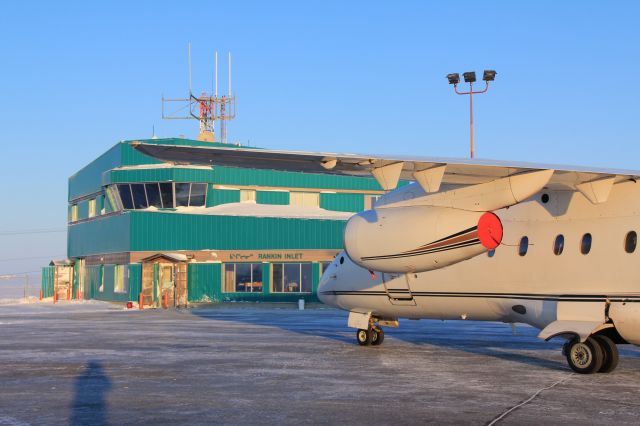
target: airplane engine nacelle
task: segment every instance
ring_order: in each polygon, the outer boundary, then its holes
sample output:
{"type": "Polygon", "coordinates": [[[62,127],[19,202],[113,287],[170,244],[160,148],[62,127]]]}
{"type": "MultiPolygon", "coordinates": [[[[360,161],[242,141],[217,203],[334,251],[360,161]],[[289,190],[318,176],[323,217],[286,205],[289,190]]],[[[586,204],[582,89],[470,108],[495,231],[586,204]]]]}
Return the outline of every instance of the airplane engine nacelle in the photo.
{"type": "Polygon", "coordinates": [[[346,225],[344,235],[345,250],[351,259],[359,265],[369,270],[393,273],[420,272],[437,269],[469,259],[496,247],[500,244],[503,231],[501,222],[495,214],[488,212],[475,212],[451,208],[427,206],[410,206],[412,207],[381,208],[362,212],[352,217],[346,225]]]}

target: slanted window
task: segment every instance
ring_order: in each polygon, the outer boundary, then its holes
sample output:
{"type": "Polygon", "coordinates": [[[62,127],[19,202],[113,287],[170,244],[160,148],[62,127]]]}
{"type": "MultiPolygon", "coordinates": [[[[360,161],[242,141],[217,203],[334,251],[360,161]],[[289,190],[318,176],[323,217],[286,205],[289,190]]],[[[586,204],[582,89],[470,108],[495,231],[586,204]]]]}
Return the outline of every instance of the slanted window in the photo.
{"type": "Polygon", "coordinates": [[[159,184],[160,191],[163,208],[174,208],[173,189],[173,184],[169,182],[164,182],[159,184]]]}
{"type": "Polygon", "coordinates": [[[635,231],[631,231],[627,233],[625,240],[625,251],[628,253],[632,253],[635,251],[637,244],[637,234],[635,231]]]}
{"type": "Polygon", "coordinates": [[[581,252],[584,256],[590,252],[592,243],[592,235],[589,233],[587,233],[583,235],[581,243],[581,252]]]}
{"type": "Polygon", "coordinates": [[[96,199],[94,198],[92,199],[90,199],[88,203],[88,217],[91,218],[96,216],[96,199]]]}
{"type": "Polygon", "coordinates": [[[290,192],[290,205],[296,206],[313,207],[320,207],[320,194],[311,192],[290,192]]]}
{"type": "MultiPolygon", "coordinates": [[[[200,207],[205,205],[206,196],[207,184],[203,183],[192,183],[191,186],[189,206],[195,206],[200,207]]],[[[254,201],[255,199],[255,190],[254,192],[254,201]]]]}
{"type": "Polygon", "coordinates": [[[176,206],[179,207],[183,206],[185,207],[189,205],[190,183],[175,183],[175,192],[176,206]]]}
{"type": "Polygon", "coordinates": [[[135,209],[143,209],[148,207],[148,203],[144,186],[144,184],[131,184],[131,190],[133,198],[134,206],[135,209]]]}
{"type": "Polygon", "coordinates": [[[224,275],[224,292],[262,292],[263,288],[262,269],[262,264],[258,263],[230,263],[225,264],[224,275]]]}
{"type": "Polygon", "coordinates": [[[160,192],[159,183],[145,183],[145,189],[149,206],[159,208],[163,208],[160,192]]]}
{"type": "Polygon", "coordinates": [[[256,201],[256,192],[255,190],[251,190],[241,189],[240,192],[240,202],[244,203],[248,202],[252,202],[255,203],[256,201]]]}
{"type": "Polygon", "coordinates": [[[312,290],[312,269],[310,263],[282,263],[278,264],[272,264],[272,292],[297,293],[310,293],[312,290]]]}
{"type": "Polygon", "coordinates": [[[555,255],[559,255],[562,254],[564,247],[564,236],[560,233],[556,238],[554,242],[554,244],[553,251],[555,255]]]}
{"type": "Polygon", "coordinates": [[[128,184],[118,184],[118,188],[122,205],[124,209],[133,209],[134,205],[130,185],[128,184]]]}
{"type": "Polygon", "coordinates": [[[529,241],[527,236],[523,236],[520,241],[519,248],[519,255],[521,256],[525,256],[527,253],[528,249],[529,241]]]}

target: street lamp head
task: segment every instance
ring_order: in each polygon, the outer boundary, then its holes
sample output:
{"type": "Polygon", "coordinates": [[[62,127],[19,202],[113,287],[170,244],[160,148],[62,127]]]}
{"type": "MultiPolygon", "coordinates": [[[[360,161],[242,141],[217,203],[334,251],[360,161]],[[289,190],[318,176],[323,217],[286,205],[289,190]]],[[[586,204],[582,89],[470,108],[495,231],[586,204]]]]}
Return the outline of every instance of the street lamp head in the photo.
{"type": "Polygon", "coordinates": [[[467,72],[463,73],[464,79],[466,83],[472,83],[476,81],[476,76],[475,72],[471,71],[473,72],[467,72]]]}
{"type": "Polygon", "coordinates": [[[496,71],[494,70],[484,70],[483,79],[485,82],[494,81],[496,75],[496,71]]]}
{"type": "Polygon", "coordinates": [[[448,74],[447,77],[449,84],[458,84],[460,81],[460,77],[458,73],[450,73],[452,74],[448,74]]]}

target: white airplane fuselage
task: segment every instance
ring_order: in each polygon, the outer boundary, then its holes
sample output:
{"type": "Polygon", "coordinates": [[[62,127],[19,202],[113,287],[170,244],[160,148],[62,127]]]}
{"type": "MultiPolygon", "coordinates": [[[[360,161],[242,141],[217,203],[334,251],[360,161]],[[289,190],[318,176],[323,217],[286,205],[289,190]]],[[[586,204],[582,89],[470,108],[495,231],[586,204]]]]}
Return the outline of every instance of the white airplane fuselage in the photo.
{"type": "MultiPolygon", "coordinates": [[[[585,324],[595,324],[593,332],[603,328],[612,328],[628,343],[640,345],[640,247],[629,253],[624,249],[629,232],[640,232],[640,183],[629,181],[614,185],[607,202],[595,205],[577,191],[543,191],[523,202],[494,212],[501,220],[504,232],[501,244],[490,257],[487,252],[445,267],[424,272],[390,273],[372,272],[354,263],[345,251],[337,255],[322,277],[317,295],[324,303],[355,313],[367,314],[379,319],[419,318],[497,321],[528,324],[542,330],[554,324],[542,338],[575,334],[583,340],[590,334],[579,328],[585,324]],[[561,254],[554,253],[554,244],[559,234],[565,238],[561,254]],[[585,233],[591,236],[590,250],[583,255],[581,247],[585,233]],[[520,252],[520,242],[525,235],[528,239],[526,254],[520,252]]],[[[408,223],[407,228],[417,225],[408,223]]]]}

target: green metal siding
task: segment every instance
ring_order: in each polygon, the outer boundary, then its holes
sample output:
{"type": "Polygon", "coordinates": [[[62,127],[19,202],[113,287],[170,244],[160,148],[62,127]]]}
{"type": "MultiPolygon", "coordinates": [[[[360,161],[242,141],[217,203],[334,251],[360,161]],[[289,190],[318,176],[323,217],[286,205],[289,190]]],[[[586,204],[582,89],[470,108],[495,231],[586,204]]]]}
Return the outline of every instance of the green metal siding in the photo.
{"type": "Polygon", "coordinates": [[[86,222],[73,224],[68,226],[67,253],[68,257],[83,257],[88,255],[123,252],[129,251],[130,241],[130,213],[126,213],[100,217],[86,222]]]}
{"type": "Polygon", "coordinates": [[[102,177],[103,172],[121,166],[121,144],[118,143],[106,152],[69,178],[68,189],[69,194],[68,197],[69,201],[92,193],[97,192],[101,189],[102,177]]]}
{"type": "MultiPolygon", "coordinates": [[[[222,204],[232,203],[236,202],[240,202],[240,192],[241,191],[237,190],[210,189],[209,188],[207,196],[207,207],[210,207],[222,204]]],[[[211,186],[208,187],[211,188],[211,186]]]]}
{"type": "Polygon", "coordinates": [[[85,299],[95,299],[98,293],[98,289],[102,282],[102,275],[103,265],[91,265],[85,267],[85,278],[84,276],[85,293],[84,295],[85,299]]]}
{"type": "Polygon", "coordinates": [[[130,300],[130,292],[128,280],[129,280],[128,269],[129,264],[125,270],[125,292],[114,292],[115,270],[115,265],[109,264],[103,265],[103,274],[102,278],[103,288],[103,292],[96,291],[95,298],[99,300],[110,301],[117,301],[124,302],[130,300]]]}
{"type": "Polygon", "coordinates": [[[199,250],[210,249],[228,250],[293,249],[340,249],[342,245],[342,233],[345,222],[336,220],[322,220],[248,217],[238,216],[197,215],[151,212],[130,212],[131,221],[129,225],[131,251],[199,250]]]}
{"type": "Polygon", "coordinates": [[[212,302],[221,300],[221,263],[200,263],[198,264],[188,264],[188,298],[189,302],[212,302]]]}
{"type": "Polygon", "coordinates": [[[129,301],[139,301],[139,296],[141,292],[142,268],[142,264],[129,264],[128,271],[129,269],[129,301]]]}
{"type": "Polygon", "coordinates": [[[257,190],[256,193],[256,203],[260,204],[283,205],[288,205],[290,202],[290,193],[287,191],[261,191],[257,190]]]}
{"type": "Polygon", "coordinates": [[[42,268],[41,279],[41,290],[44,298],[53,297],[54,290],[55,270],[55,266],[47,266],[42,268]]]}
{"type": "Polygon", "coordinates": [[[112,183],[141,182],[161,182],[165,181],[186,182],[213,182],[214,177],[213,170],[180,168],[162,168],[160,169],[146,169],[124,170],[114,170],[104,174],[103,186],[112,183]]]}
{"type": "Polygon", "coordinates": [[[88,218],[88,200],[84,200],[77,203],[77,211],[78,211],[77,215],[78,215],[77,219],[79,220],[88,218]]]}
{"type": "Polygon", "coordinates": [[[320,207],[328,210],[350,212],[359,212],[364,210],[364,194],[338,193],[320,193],[320,207]]]}
{"type": "Polygon", "coordinates": [[[220,166],[214,168],[214,182],[218,184],[257,186],[267,186],[301,188],[370,190],[378,191],[382,189],[374,178],[318,174],[265,170],[233,168],[220,166]]]}

